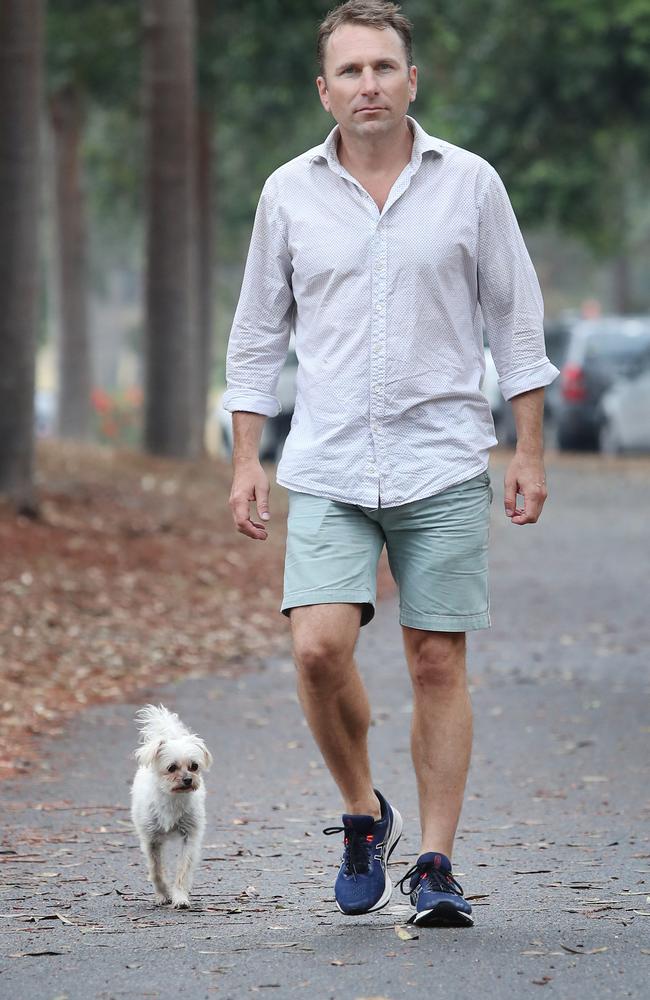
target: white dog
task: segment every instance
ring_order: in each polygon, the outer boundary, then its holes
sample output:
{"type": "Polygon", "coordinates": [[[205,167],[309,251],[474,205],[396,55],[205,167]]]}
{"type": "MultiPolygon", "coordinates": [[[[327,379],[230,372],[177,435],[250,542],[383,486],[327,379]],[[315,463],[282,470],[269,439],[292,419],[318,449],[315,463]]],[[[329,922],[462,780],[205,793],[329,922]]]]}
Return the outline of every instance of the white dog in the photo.
{"type": "Polygon", "coordinates": [[[156,891],[156,903],[171,903],[176,908],[189,908],[189,895],[200,852],[205,825],[205,790],[200,771],[210,769],[212,757],[203,740],[189,731],[176,714],[169,712],[165,707],[148,704],[136,713],[136,720],[141,730],[140,743],[134,754],[139,765],[131,789],[131,814],[149,870],[149,877],[156,891]],[[169,837],[181,837],[182,846],[174,884],[170,891],[162,865],[162,845],[169,837]]]}

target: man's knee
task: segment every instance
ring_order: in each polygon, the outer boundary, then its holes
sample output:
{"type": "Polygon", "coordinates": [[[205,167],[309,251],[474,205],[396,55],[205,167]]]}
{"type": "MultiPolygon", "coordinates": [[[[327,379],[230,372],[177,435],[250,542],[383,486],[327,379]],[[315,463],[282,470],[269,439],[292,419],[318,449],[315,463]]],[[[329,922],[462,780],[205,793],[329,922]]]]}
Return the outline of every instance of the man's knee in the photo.
{"type": "Polygon", "coordinates": [[[338,605],[316,606],[293,608],[291,614],[294,662],[302,680],[312,688],[328,689],[342,685],[349,674],[359,629],[360,614],[359,605],[338,605]]]}
{"type": "Polygon", "coordinates": [[[407,651],[409,667],[413,686],[420,689],[447,687],[465,682],[465,633],[428,632],[423,630],[410,629],[403,634],[407,651]]]}

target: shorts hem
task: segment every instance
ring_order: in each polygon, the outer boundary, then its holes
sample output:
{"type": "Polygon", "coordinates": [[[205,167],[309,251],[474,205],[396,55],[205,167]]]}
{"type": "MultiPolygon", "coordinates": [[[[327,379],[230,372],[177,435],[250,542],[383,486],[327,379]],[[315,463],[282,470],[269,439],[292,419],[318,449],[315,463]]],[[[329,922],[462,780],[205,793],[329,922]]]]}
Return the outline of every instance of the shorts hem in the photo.
{"type": "Polygon", "coordinates": [[[339,603],[351,603],[363,605],[361,625],[367,624],[375,615],[375,599],[369,591],[353,591],[313,589],[283,596],[280,611],[288,618],[288,612],[294,607],[313,605],[339,603]]]}
{"type": "Polygon", "coordinates": [[[436,631],[462,632],[492,627],[489,612],[476,615],[452,615],[446,616],[430,614],[400,614],[400,625],[426,630],[436,631]]]}

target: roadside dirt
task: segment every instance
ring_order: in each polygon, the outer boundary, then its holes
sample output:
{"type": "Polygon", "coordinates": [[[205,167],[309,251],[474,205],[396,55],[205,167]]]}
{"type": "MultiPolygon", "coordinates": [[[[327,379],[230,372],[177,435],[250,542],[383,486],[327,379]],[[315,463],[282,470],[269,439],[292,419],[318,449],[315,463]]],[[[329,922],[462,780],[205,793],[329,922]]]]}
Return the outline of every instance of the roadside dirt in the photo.
{"type": "MultiPolygon", "coordinates": [[[[40,516],[36,521],[17,516],[8,505],[0,505],[0,777],[34,770],[38,760],[34,736],[57,733],[63,721],[88,705],[123,699],[174,679],[243,671],[265,657],[290,650],[290,624],[280,612],[287,510],[287,492],[275,484],[273,465],[265,466],[272,484],[270,535],[263,543],[246,538],[235,530],[228,504],[231,481],[230,463],[212,459],[192,463],[151,458],[137,453],[49,441],[39,447],[37,470],[40,516]]],[[[394,591],[394,586],[384,553],[380,566],[378,597],[394,591]]]]}

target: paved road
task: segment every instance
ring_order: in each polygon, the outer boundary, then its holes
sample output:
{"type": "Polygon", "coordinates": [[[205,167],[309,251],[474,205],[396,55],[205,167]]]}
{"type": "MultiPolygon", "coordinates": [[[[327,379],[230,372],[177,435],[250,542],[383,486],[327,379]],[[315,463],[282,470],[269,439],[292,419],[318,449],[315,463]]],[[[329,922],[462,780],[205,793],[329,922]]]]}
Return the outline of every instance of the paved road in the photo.
{"type": "MultiPolygon", "coordinates": [[[[649,624],[648,589],[648,463],[549,458],[551,500],[537,528],[513,528],[501,514],[500,462],[496,456],[492,538],[493,629],[470,636],[475,746],[454,860],[459,879],[475,902],[476,926],[469,930],[420,929],[418,937],[403,941],[395,931],[411,910],[396,891],[388,908],[372,916],[345,919],[334,907],[331,889],[340,853],[338,838],[322,836],[321,828],[338,821],[339,807],[333,783],[322,766],[297,704],[291,659],[282,657],[242,676],[193,680],[149,694],[164,701],[207,738],[216,758],[209,780],[208,830],[191,913],[154,908],[128,815],[134,704],[90,710],[59,739],[43,744],[50,775],[7,783],[2,791],[8,810],[0,858],[5,879],[0,994],[21,1000],[141,997],[240,998],[257,993],[281,998],[458,997],[487,992],[494,998],[647,997],[650,978],[649,624]]],[[[357,655],[375,707],[371,743],[376,783],[400,807],[406,830],[391,865],[394,881],[413,862],[418,850],[415,785],[408,754],[410,696],[394,600],[388,599],[361,636],[357,655]]]]}

